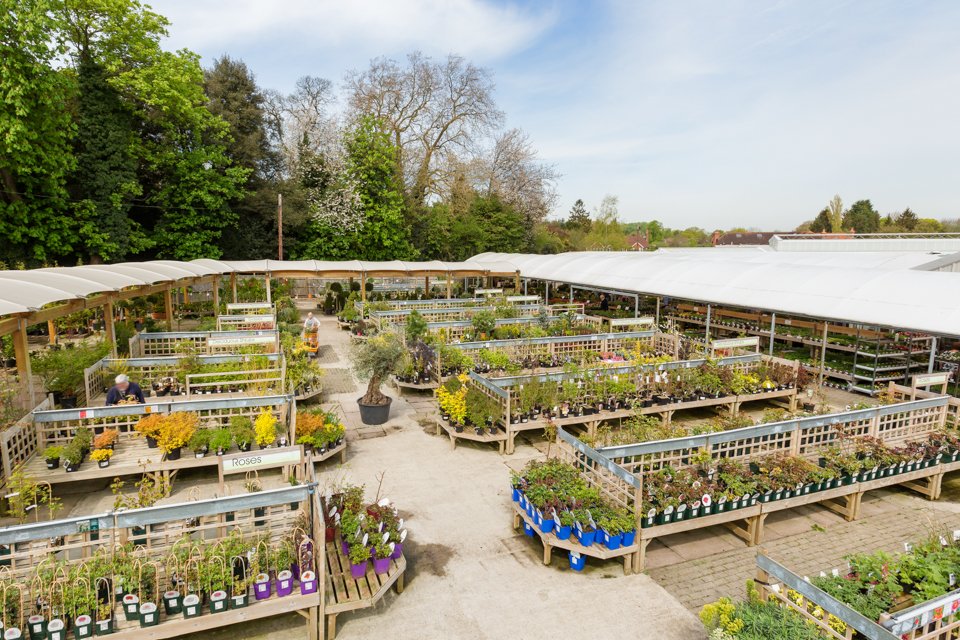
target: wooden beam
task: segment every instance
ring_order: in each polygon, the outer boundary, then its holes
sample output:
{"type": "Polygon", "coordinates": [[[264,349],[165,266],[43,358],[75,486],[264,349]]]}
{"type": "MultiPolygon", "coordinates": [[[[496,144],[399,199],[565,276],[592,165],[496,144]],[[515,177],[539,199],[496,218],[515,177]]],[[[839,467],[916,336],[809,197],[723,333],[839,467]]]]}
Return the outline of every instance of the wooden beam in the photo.
{"type": "Polygon", "coordinates": [[[34,391],[32,381],[32,375],[27,338],[27,325],[25,319],[18,319],[18,328],[13,334],[13,339],[15,355],[17,367],[17,371],[24,397],[28,398],[31,407],[35,406],[34,391]]]}
{"type": "Polygon", "coordinates": [[[173,331],[173,315],[172,292],[172,288],[168,287],[164,290],[164,302],[167,330],[169,331],[173,331]]]}
{"type": "Polygon", "coordinates": [[[117,351],[115,330],[114,323],[114,308],[112,302],[106,302],[103,307],[103,311],[105,327],[105,338],[110,348],[111,354],[113,358],[117,358],[117,351]]]}

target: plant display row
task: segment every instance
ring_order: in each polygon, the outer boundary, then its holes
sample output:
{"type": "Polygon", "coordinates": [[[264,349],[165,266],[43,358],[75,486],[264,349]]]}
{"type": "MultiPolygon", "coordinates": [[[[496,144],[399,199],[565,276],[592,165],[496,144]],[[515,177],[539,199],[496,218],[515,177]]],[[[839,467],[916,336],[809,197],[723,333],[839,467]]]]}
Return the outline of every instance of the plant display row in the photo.
{"type": "Polygon", "coordinates": [[[881,615],[894,609],[899,610],[945,595],[957,588],[955,577],[960,571],[960,545],[951,533],[936,532],[921,542],[908,546],[909,551],[897,554],[879,552],[868,554],[856,554],[848,557],[849,570],[835,575],[822,574],[811,581],[814,585],[871,620],[879,621],[881,615]]]}
{"type": "Polygon", "coordinates": [[[168,414],[150,414],[143,417],[135,424],[135,430],[146,439],[149,448],[160,448],[169,460],[179,459],[182,447],[187,446],[199,458],[212,451],[223,456],[235,442],[240,451],[249,451],[254,442],[264,449],[279,442],[279,446],[287,446],[287,436],[283,430],[278,430],[279,421],[269,409],[263,409],[253,421],[248,416],[232,416],[228,427],[220,427],[214,422],[201,427],[199,414],[191,412],[175,412],[168,414]]]}
{"type": "Polygon", "coordinates": [[[450,423],[457,433],[462,433],[465,428],[473,428],[478,435],[483,435],[485,429],[493,436],[498,430],[497,422],[501,415],[501,408],[499,403],[476,388],[467,384],[468,377],[465,373],[446,380],[435,392],[442,419],[450,423]]]}
{"type": "Polygon", "coordinates": [[[52,470],[58,468],[62,459],[66,472],[74,472],[78,470],[89,453],[96,447],[97,456],[92,458],[98,462],[105,458],[108,462],[119,434],[114,430],[105,430],[95,438],[92,431],[86,427],[80,427],[75,430],[74,435],[70,442],[64,445],[58,445],[48,446],[41,454],[45,460],[48,469],[52,470]],[[110,450],[110,454],[103,455],[103,452],[110,450]]]}
{"type": "Polygon", "coordinates": [[[873,437],[851,437],[839,431],[833,444],[822,450],[818,465],[802,457],[776,453],[761,457],[747,463],[729,458],[713,458],[708,450],[703,449],[691,455],[686,461],[689,466],[677,470],[669,465],[644,475],[644,497],[642,526],[647,527],[700,517],[829,489],[909,472],[934,465],[945,459],[954,460],[960,458],[960,441],[955,434],[944,432],[931,434],[927,440],[911,442],[902,447],[892,448],[873,437]]]}
{"type": "Polygon", "coordinates": [[[298,411],[296,418],[296,443],[304,446],[306,452],[316,451],[320,455],[341,445],[345,434],[345,426],[334,412],[326,412],[318,410],[298,411]]]}
{"type": "MultiPolygon", "coordinates": [[[[568,540],[573,534],[584,548],[596,543],[612,550],[635,544],[636,520],[633,512],[621,506],[612,504],[602,497],[599,489],[588,484],[575,466],[555,459],[543,461],[532,461],[519,473],[514,473],[511,478],[512,500],[519,503],[542,533],[552,533],[560,540],[568,540]]],[[[579,554],[571,554],[570,565],[577,570],[582,570],[586,558],[579,554]]],[[[525,534],[534,536],[534,529],[525,523],[525,534]]]]}
{"type": "Polygon", "coordinates": [[[396,508],[385,498],[377,498],[371,503],[365,502],[364,485],[356,486],[347,485],[329,499],[327,516],[328,535],[339,534],[339,550],[349,559],[352,578],[359,580],[365,576],[371,560],[375,574],[389,573],[390,561],[399,559],[402,555],[407,532],[396,508]]]}
{"type": "Polygon", "coordinates": [[[114,633],[119,614],[143,627],[155,626],[163,619],[190,618],[200,616],[206,607],[211,614],[248,606],[251,592],[257,600],[290,595],[298,581],[301,593],[315,593],[319,586],[314,569],[313,542],[297,527],[293,533],[272,544],[264,537],[246,537],[236,528],[225,538],[212,543],[186,537],[179,540],[162,556],[151,555],[146,550],[130,544],[115,549],[101,548],[89,559],[71,564],[48,557],[35,568],[32,575],[19,579],[0,577],[5,638],[21,638],[27,629],[31,638],[64,637],[70,629],[76,638],[114,633]],[[10,629],[19,629],[21,634],[12,634],[10,629]]]}
{"type": "Polygon", "coordinates": [[[47,390],[54,393],[58,403],[74,406],[73,399],[84,386],[84,370],[110,354],[110,346],[105,342],[97,342],[69,343],[61,348],[53,348],[44,350],[31,355],[31,371],[41,377],[47,390]],[[65,403],[62,398],[68,399],[65,403]]]}
{"type": "MultiPolygon", "coordinates": [[[[747,601],[735,604],[728,598],[723,598],[702,608],[699,615],[701,621],[709,633],[709,640],[822,640],[825,636],[817,627],[799,613],[786,606],[782,606],[774,599],[764,600],[753,580],[747,580],[747,601]]],[[[801,595],[789,590],[788,595],[797,606],[804,607],[809,615],[827,624],[834,631],[841,635],[846,632],[846,624],[834,616],[825,612],[818,606],[805,604],[801,595]]]]}

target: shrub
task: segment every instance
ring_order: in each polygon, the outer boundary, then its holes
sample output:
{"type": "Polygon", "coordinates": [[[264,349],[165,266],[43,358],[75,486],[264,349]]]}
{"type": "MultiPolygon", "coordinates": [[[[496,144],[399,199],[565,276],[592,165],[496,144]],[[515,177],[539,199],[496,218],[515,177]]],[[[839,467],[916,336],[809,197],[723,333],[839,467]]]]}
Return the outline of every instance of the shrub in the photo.
{"type": "Polygon", "coordinates": [[[91,459],[97,462],[109,461],[114,453],[114,451],[110,449],[95,449],[91,454],[91,459]]]}
{"type": "Polygon", "coordinates": [[[156,438],[158,446],[164,453],[170,453],[186,445],[190,440],[196,430],[198,421],[198,414],[190,412],[175,412],[166,417],[156,438]]]}
{"type": "Polygon", "coordinates": [[[258,415],[254,424],[255,437],[258,445],[263,446],[269,446],[275,442],[277,435],[276,433],[277,419],[269,410],[265,409],[258,415]]]}

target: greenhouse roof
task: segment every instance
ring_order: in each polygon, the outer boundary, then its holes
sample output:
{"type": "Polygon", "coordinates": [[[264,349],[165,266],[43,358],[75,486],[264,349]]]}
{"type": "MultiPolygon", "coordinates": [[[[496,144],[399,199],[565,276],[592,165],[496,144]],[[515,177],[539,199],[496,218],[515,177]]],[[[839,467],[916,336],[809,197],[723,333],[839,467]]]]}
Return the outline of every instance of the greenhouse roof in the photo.
{"type": "Polygon", "coordinates": [[[923,270],[924,265],[944,258],[937,252],[877,251],[777,251],[769,247],[736,248],[662,249],[651,252],[580,252],[551,255],[484,253],[471,259],[480,263],[509,263],[519,270],[522,277],[574,284],[580,286],[667,297],[832,320],[957,336],[960,332],[960,273],[923,270]]]}

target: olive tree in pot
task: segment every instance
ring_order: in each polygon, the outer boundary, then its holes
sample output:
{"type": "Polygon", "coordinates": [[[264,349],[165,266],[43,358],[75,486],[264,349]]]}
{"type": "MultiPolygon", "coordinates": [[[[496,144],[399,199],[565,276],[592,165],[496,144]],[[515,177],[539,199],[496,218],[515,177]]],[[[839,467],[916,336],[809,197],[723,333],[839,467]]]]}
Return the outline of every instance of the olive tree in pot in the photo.
{"type": "Polygon", "coordinates": [[[406,355],[406,349],[401,338],[394,332],[385,332],[356,345],[353,354],[354,368],[359,378],[369,380],[365,394],[358,401],[361,420],[364,424],[377,425],[385,423],[388,418],[392,399],[381,392],[381,386],[388,376],[395,371],[406,355]]]}

